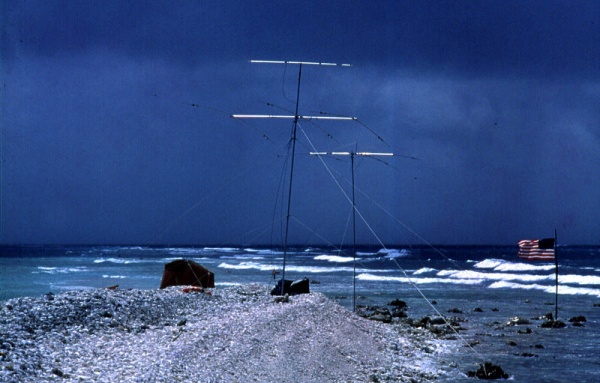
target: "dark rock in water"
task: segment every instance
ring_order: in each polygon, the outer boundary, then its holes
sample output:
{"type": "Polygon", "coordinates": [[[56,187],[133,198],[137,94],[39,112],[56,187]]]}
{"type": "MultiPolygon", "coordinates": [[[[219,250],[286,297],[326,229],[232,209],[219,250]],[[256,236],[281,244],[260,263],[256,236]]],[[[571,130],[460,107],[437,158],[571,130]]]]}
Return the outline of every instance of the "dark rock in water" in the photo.
{"type": "Polygon", "coordinates": [[[571,326],[578,327],[582,327],[585,325],[581,322],[575,322],[571,324],[573,325],[571,326]]]}
{"type": "Polygon", "coordinates": [[[532,332],[531,327],[530,329],[529,327],[524,330],[518,330],[517,332],[520,334],[531,334],[532,332]]]}
{"type": "MultiPolygon", "coordinates": [[[[430,324],[435,325],[441,325],[446,323],[446,320],[442,317],[434,317],[436,318],[431,318],[429,321],[430,324]]],[[[427,318],[429,317],[424,317],[427,318]]]]}
{"type": "Polygon", "coordinates": [[[425,327],[431,320],[432,319],[428,316],[426,316],[417,321],[413,321],[412,324],[413,327],[425,327]]]}
{"type": "Polygon", "coordinates": [[[482,309],[478,307],[474,309],[473,308],[473,312],[483,312],[483,309],[482,309]]]}
{"type": "Polygon", "coordinates": [[[499,310],[498,308],[492,308],[491,311],[496,312],[500,311],[499,310]]]}
{"type": "Polygon", "coordinates": [[[437,303],[437,301],[436,300],[432,300],[431,303],[432,305],[436,305],[437,303]]]}
{"type": "Polygon", "coordinates": [[[392,317],[390,312],[388,308],[384,307],[383,307],[376,309],[373,314],[368,317],[368,319],[373,320],[380,321],[385,323],[389,323],[392,321],[392,317]]]}
{"type": "Polygon", "coordinates": [[[517,343],[514,341],[507,341],[506,344],[510,346],[517,346],[517,343]]]}
{"type": "Polygon", "coordinates": [[[374,315],[368,317],[368,319],[378,321],[380,321],[384,323],[391,323],[392,319],[391,315],[378,314],[374,314],[374,315]]]}
{"type": "Polygon", "coordinates": [[[185,319],[180,320],[177,324],[177,326],[182,327],[180,326],[184,326],[187,322],[187,320],[185,319]]]}
{"type": "Polygon", "coordinates": [[[566,327],[566,324],[563,322],[559,320],[547,320],[549,321],[545,321],[541,326],[543,328],[562,328],[566,327]]]}
{"type": "Polygon", "coordinates": [[[380,321],[386,323],[390,323],[392,320],[392,314],[387,307],[371,306],[357,306],[356,314],[364,318],[372,320],[380,321]]]}
{"type": "Polygon", "coordinates": [[[392,301],[387,305],[391,306],[394,306],[398,308],[406,308],[408,307],[406,303],[406,302],[399,299],[396,299],[392,301]]]}
{"type": "Polygon", "coordinates": [[[490,362],[485,362],[484,364],[480,364],[480,368],[476,371],[469,371],[468,374],[469,377],[475,377],[479,379],[508,379],[509,375],[504,372],[500,366],[495,365],[490,362]]]}
{"type": "Polygon", "coordinates": [[[567,321],[571,322],[586,322],[587,320],[585,316],[575,316],[577,317],[573,317],[567,321]]]}
{"type": "Polygon", "coordinates": [[[543,349],[544,347],[544,346],[540,344],[537,344],[532,347],[538,349],[543,349]]]}
{"type": "Polygon", "coordinates": [[[397,308],[393,310],[391,315],[395,318],[404,318],[408,317],[407,313],[405,309],[399,309],[397,308]]]}
{"type": "Polygon", "coordinates": [[[449,309],[448,312],[452,313],[456,313],[460,314],[463,313],[460,309],[456,308],[451,308],[453,309],[449,309]]]}
{"type": "Polygon", "coordinates": [[[509,326],[520,325],[528,325],[532,323],[528,320],[523,318],[517,317],[513,317],[515,318],[512,318],[505,324],[509,326]]]}
{"type": "Polygon", "coordinates": [[[463,347],[473,347],[482,343],[478,340],[475,340],[468,343],[468,344],[463,347]]]}
{"type": "Polygon", "coordinates": [[[546,314],[534,319],[545,320],[552,320],[554,319],[553,316],[552,312],[551,312],[546,313],[546,314]]]}
{"type": "Polygon", "coordinates": [[[600,303],[596,303],[592,306],[596,307],[600,307],[600,303]]]}
{"type": "Polygon", "coordinates": [[[538,355],[530,353],[522,353],[521,356],[526,357],[539,357],[538,355]]]}

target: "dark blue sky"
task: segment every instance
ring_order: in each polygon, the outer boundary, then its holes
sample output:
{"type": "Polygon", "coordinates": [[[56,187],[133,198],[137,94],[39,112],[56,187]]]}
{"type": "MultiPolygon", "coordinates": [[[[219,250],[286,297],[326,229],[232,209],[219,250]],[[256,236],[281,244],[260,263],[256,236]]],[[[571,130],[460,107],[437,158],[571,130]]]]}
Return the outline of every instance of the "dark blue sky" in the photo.
{"type": "MultiPolygon", "coordinates": [[[[249,64],[250,59],[295,60],[352,63],[353,68],[304,67],[300,108],[301,114],[329,113],[357,116],[369,129],[355,122],[305,122],[300,125],[290,240],[299,244],[348,241],[350,206],[324,165],[306,154],[313,148],[324,151],[339,150],[390,151],[419,158],[363,159],[356,161],[357,206],[371,228],[358,224],[359,242],[477,244],[515,244],[519,239],[551,236],[557,228],[561,244],[600,244],[600,1],[218,1],[138,2],[6,1],[2,3],[1,186],[0,243],[217,244],[280,244],[285,192],[284,168],[291,127],[290,121],[235,121],[229,113],[279,113],[294,108],[297,66],[249,64]]],[[[341,186],[349,193],[350,162],[341,158],[324,161],[341,186]]]]}

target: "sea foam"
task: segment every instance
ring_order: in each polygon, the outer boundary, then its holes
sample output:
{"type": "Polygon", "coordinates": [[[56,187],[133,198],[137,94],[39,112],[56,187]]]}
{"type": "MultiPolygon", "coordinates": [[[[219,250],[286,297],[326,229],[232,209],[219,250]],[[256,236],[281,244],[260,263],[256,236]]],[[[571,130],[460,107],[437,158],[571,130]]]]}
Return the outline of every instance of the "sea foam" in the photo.
{"type": "Polygon", "coordinates": [[[330,262],[344,263],[351,262],[355,259],[351,257],[346,257],[331,255],[319,255],[313,258],[316,260],[322,260],[330,262]]]}
{"type": "Polygon", "coordinates": [[[508,262],[503,260],[493,259],[487,259],[477,263],[472,266],[476,268],[489,269],[493,269],[496,271],[542,271],[553,270],[556,265],[548,264],[537,265],[533,264],[519,263],[508,262]]]}
{"type": "Polygon", "coordinates": [[[554,275],[542,275],[520,274],[498,273],[485,273],[468,270],[443,270],[438,272],[437,276],[461,279],[473,279],[490,280],[521,281],[528,282],[549,280],[554,278],[554,275]]]}

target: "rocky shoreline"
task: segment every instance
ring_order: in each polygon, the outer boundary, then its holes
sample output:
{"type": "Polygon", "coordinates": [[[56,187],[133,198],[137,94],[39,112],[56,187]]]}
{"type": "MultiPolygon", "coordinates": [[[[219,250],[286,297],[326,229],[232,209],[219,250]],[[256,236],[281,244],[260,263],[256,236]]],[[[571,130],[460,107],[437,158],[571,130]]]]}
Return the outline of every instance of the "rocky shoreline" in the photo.
{"type": "Polygon", "coordinates": [[[400,323],[388,324],[361,318],[319,293],[305,294],[292,297],[286,302],[277,302],[268,293],[268,285],[244,285],[202,292],[184,293],[181,287],[161,290],[82,290],[31,298],[17,298],[2,302],[0,310],[0,382],[33,382],[50,381],[73,382],[302,382],[425,382],[435,380],[443,375],[447,349],[430,331],[400,323]]]}

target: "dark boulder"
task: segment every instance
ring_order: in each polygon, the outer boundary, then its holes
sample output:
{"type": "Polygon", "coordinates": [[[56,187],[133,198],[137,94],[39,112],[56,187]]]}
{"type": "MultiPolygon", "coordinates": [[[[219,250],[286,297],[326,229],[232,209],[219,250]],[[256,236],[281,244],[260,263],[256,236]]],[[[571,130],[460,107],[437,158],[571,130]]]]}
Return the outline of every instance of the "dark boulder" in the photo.
{"type": "Polygon", "coordinates": [[[441,316],[439,317],[435,317],[430,319],[429,322],[430,324],[435,325],[441,325],[446,324],[446,320],[442,317],[441,316]]]}
{"type": "Polygon", "coordinates": [[[406,308],[408,307],[405,301],[403,301],[399,299],[395,299],[388,304],[389,306],[393,306],[397,308],[406,308]]]}
{"type": "Polygon", "coordinates": [[[373,315],[368,316],[368,319],[378,321],[380,321],[384,323],[390,323],[392,320],[392,316],[388,308],[386,307],[380,307],[371,314],[373,315]]]}
{"type": "Polygon", "coordinates": [[[563,322],[559,320],[547,320],[549,321],[545,321],[541,326],[543,328],[562,328],[566,327],[566,324],[563,322]]]}
{"type": "Polygon", "coordinates": [[[575,322],[586,322],[587,320],[585,316],[575,316],[577,317],[572,317],[571,319],[567,320],[572,323],[575,322]]]}
{"type": "Polygon", "coordinates": [[[512,317],[506,324],[507,326],[524,325],[530,325],[531,323],[530,321],[524,318],[516,317],[512,317]]]}
{"type": "Polygon", "coordinates": [[[380,321],[384,323],[388,323],[392,322],[392,314],[387,307],[369,306],[358,306],[356,312],[356,314],[364,318],[377,321],[380,321]]]}
{"type": "Polygon", "coordinates": [[[508,379],[509,375],[504,372],[500,366],[495,365],[490,362],[485,362],[484,364],[480,364],[480,368],[476,371],[469,371],[468,374],[469,377],[475,377],[479,379],[508,379]]]}
{"type": "Polygon", "coordinates": [[[404,318],[408,317],[406,310],[407,309],[401,308],[395,308],[395,310],[394,308],[391,314],[393,318],[404,318]]]}

